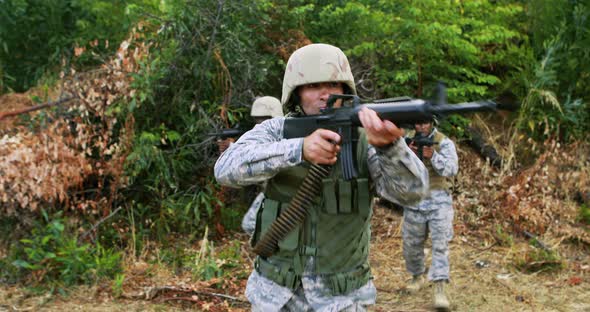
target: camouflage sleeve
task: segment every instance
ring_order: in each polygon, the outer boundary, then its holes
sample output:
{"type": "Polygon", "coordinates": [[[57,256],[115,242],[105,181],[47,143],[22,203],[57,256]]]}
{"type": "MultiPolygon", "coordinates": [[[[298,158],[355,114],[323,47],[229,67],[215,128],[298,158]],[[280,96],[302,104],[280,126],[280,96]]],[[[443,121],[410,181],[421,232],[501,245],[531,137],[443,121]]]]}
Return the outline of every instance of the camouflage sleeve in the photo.
{"type": "Polygon", "coordinates": [[[419,201],[426,193],[428,189],[428,171],[418,157],[412,152],[403,139],[399,139],[390,146],[385,148],[376,148],[370,145],[368,149],[368,163],[369,169],[376,191],[379,196],[397,204],[404,205],[409,205],[419,201]]]}
{"type": "Polygon", "coordinates": [[[438,175],[445,177],[450,177],[456,175],[458,171],[458,158],[455,146],[453,142],[448,138],[444,138],[440,143],[440,149],[438,152],[435,150],[431,159],[431,163],[433,168],[438,175]]]}
{"type": "Polygon", "coordinates": [[[220,184],[234,187],[258,183],[265,181],[271,178],[282,169],[296,166],[302,163],[303,138],[287,139],[283,139],[283,133],[284,117],[277,117],[263,122],[244,134],[219,157],[214,167],[214,173],[217,180],[220,184]]]}
{"type": "Polygon", "coordinates": [[[265,194],[261,191],[256,197],[250,206],[247,212],[244,216],[241,224],[242,228],[247,234],[252,235],[254,232],[256,224],[256,217],[259,210],[265,198],[265,194]]]}

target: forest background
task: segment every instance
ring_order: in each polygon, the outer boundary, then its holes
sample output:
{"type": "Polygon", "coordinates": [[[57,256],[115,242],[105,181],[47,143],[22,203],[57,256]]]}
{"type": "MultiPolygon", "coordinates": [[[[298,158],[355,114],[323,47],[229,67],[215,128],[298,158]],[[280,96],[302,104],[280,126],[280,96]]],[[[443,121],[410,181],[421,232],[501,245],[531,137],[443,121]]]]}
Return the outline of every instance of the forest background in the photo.
{"type": "MultiPolygon", "coordinates": [[[[442,130],[463,145],[474,141],[474,134],[482,135],[487,147],[497,151],[499,163],[483,159],[466,172],[489,175],[494,180],[470,181],[479,192],[469,199],[456,187],[459,230],[501,246],[513,246],[516,240],[524,241],[530,248],[512,262],[518,270],[529,272],[563,270],[569,261],[554,248],[536,248],[544,239],[565,242],[588,254],[590,213],[590,165],[588,135],[590,122],[590,2],[573,0],[422,1],[380,0],[339,1],[197,0],[131,0],[127,1],[7,0],[0,2],[0,221],[0,282],[5,285],[20,285],[32,292],[66,295],[76,285],[98,285],[111,298],[123,298],[136,264],[161,266],[225,293],[242,288],[248,271],[243,269],[246,238],[238,227],[254,191],[229,191],[220,187],[213,178],[212,166],[218,154],[213,138],[207,134],[219,129],[250,125],[249,108],[257,96],[271,95],[280,98],[283,70],[290,53],[305,44],[322,42],[339,46],[349,57],[361,98],[378,99],[405,95],[420,98],[432,98],[438,81],[446,83],[449,103],[489,98],[512,106],[514,111],[468,118],[453,115],[441,123],[442,130]]],[[[588,265],[580,271],[580,282],[588,283],[588,265]]]]}

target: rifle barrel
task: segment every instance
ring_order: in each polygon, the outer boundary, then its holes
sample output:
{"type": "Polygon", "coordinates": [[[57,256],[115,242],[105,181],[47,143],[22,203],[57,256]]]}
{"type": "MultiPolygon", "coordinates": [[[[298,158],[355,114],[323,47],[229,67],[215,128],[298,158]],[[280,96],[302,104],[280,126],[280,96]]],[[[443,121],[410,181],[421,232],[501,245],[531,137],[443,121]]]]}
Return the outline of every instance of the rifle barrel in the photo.
{"type": "Polygon", "coordinates": [[[325,114],[292,118],[285,119],[284,134],[285,139],[291,138],[304,137],[310,134],[314,131],[319,128],[334,130],[343,127],[351,126],[360,127],[362,126],[357,113],[364,107],[374,110],[382,120],[389,120],[401,127],[414,124],[421,121],[430,119],[434,116],[446,115],[456,113],[461,114],[482,111],[494,111],[498,105],[492,101],[479,101],[454,104],[436,104],[420,99],[399,98],[388,100],[379,100],[372,103],[368,103],[334,109],[325,114]]]}
{"type": "Polygon", "coordinates": [[[436,115],[446,115],[456,113],[467,113],[485,111],[494,111],[496,108],[496,103],[489,101],[483,101],[469,102],[457,104],[433,104],[420,99],[413,99],[405,101],[395,101],[363,104],[354,109],[356,114],[352,117],[354,126],[361,126],[360,122],[358,118],[358,113],[364,106],[376,111],[379,117],[384,120],[389,120],[399,126],[403,125],[412,124],[424,120],[430,119],[436,115]]]}

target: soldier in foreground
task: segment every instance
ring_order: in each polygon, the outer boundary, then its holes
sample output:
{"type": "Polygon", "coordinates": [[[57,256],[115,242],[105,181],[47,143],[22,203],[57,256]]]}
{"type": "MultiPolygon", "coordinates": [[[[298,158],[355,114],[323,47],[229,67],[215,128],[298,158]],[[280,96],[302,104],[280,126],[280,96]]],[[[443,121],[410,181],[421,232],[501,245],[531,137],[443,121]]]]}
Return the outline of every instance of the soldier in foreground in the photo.
{"type": "MultiPolygon", "coordinates": [[[[358,115],[364,129],[358,129],[359,139],[356,148],[358,176],[349,182],[341,178],[340,165],[333,166],[330,176],[322,181],[322,192],[313,202],[304,221],[278,243],[278,250],[268,257],[258,256],[255,261],[255,269],[250,276],[246,288],[246,295],[254,311],[364,311],[367,306],[375,303],[376,293],[368,261],[370,237],[371,190],[391,201],[404,205],[412,205],[423,197],[428,187],[427,169],[402,139],[403,131],[390,121],[382,121],[374,111],[364,108],[358,115]]],[[[215,176],[222,185],[239,186],[267,181],[263,204],[257,215],[256,226],[252,240],[256,243],[295,195],[310,164],[333,165],[339,162],[340,138],[338,133],[321,128],[304,138],[283,139],[284,118],[275,118],[261,123],[246,133],[216,161],[215,176]]],[[[319,114],[330,94],[356,94],[354,79],[347,58],[339,48],[324,44],[312,44],[296,50],[288,61],[283,82],[282,102],[291,118],[319,114]]],[[[334,106],[339,107],[342,103],[336,102],[334,106]]]]}
{"type": "Polygon", "coordinates": [[[402,233],[403,241],[403,254],[406,264],[407,271],[413,276],[407,287],[408,291],[415,293],[424,285],[423,275],[425,271],[424,258],[424,243],[430,231],[432,246],[432,260],[427,279],[434,283],[434,308],[439,309],[448,309],[450,305],[444,291],[444,284],[449,281],[449,250],[448,246],[453,234],[453,219],[454,213],[450,190],[451,182],[449,178],[455,176],[458,171],[458,158],[454,143],[434,127],[432,120],[425,120],[415,125],[415,130],[407,133],[410,148],[417,154],[421,156],[425,165],[429,169],[430,185],[430,192],[423,200],[416,205],[404,205],[402,233]]]}

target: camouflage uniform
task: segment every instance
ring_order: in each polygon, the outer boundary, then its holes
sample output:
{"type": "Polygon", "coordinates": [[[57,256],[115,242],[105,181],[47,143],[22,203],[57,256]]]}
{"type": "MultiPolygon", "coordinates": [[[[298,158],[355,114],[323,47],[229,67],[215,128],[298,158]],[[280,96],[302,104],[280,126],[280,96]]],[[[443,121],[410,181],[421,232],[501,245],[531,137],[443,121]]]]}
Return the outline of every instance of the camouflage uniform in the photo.
{"type": "MultiPolygon", "coordinates": [[[[402,230],[403,242],[403,254],[408,272],[415,276],[425,273],[424,256],[424,243],[430,231],[432,246],[432,262],[428,274],[428,279],[432,281],[449,280],[449,253],[448,244],[453,235],[453,216],[452,197],[449,191],[445,189],[431,189],[429,195],[416,205],[405,205],[402,230]]],[[[430,163],[437,175],[444,177],[450,177],[456,175],[458,171],[458,158],[454,143],[446,137],[439,144],[439,149],[434,151],[430,163]]],[[[429,136],[434,136],[438,130],[434,129],[429,136]]]]}
{"type": "Polygon", "coordinates": [[[265,198],[264,192],[260,192],[253,201],[243,219],[241,224],[242,228],[247,234],[252,235],[255,229],[256,223],[256,215],[262,204],[265,198]]]}
{"type": "MultiPolygon", "coordinates": [[[[303,138],[282,140],[284,118],[279,117],[264,122],[243,135],[219,158],[215,166],[215,174],[218,181],[224,185],[239,186],[262,182],[271,178],[282,169],[300,165],[303,161],[302,156],[303,138]]],[[[300,296],[253,271],[248,281],[246,294],[255,311],[278,311],[282,308],[291,308],[295,311],[305,311],[311,309],[318,311],[338,311],[349,306],[374,304],[376,297],[376,291],[372,282],[345,296],[332,296],[326,293],[326,287],[320,283],[318,277],[310,274],[304,276],[302,282],[304,296],[300,296]]],[[[398,140],[391,147],[384,149],[369,147],[369,158],[368,165],[377,193],[391,201],[405,204],[419,200],[427,179],[427,171],[418,164],[419,160],[409,149],[404,140],[398,140]]]]}
{"type": "MultiPolygon", "coordinates": [[[[284,139],[283,133],[284,117],[278,117],[262,122],[246,133],[219,158],[215,165],[215,176],[219,183],[233,187],[261,183],[269,180],[282,171],[303,165],[303,138],[284,139]]],[[[324,277],[314,272],[314,265],[318,260],[312,255],[307,258],[299,287],[293,290],[278,284],[254,270],[248,279],[246,295],[255,311],[365,311],[364,307],[376,303],[376,289],[370,278],[367,283],[343,295],[335,295],[328,285],[324,284],[324,277]]],[[[377,148],[369,145],[367,149],[367,166],[374,189],[382,198],[404,205],[415,203],[423,197],[428,185],[428,172],[418,158],[408,147],[402,138],[385,147],[377,148]]],[[[290,57],[283,81],[282,104],[292,112],[301,112],[301,107],[291,104],[291,93],[299,86],[311,83],[337,81],[346,84],[352,93],[356,93],[354,82],[348,61],[340,49],[327,45],[318,44],[307,46],[298,50],[290,57]]]]}

